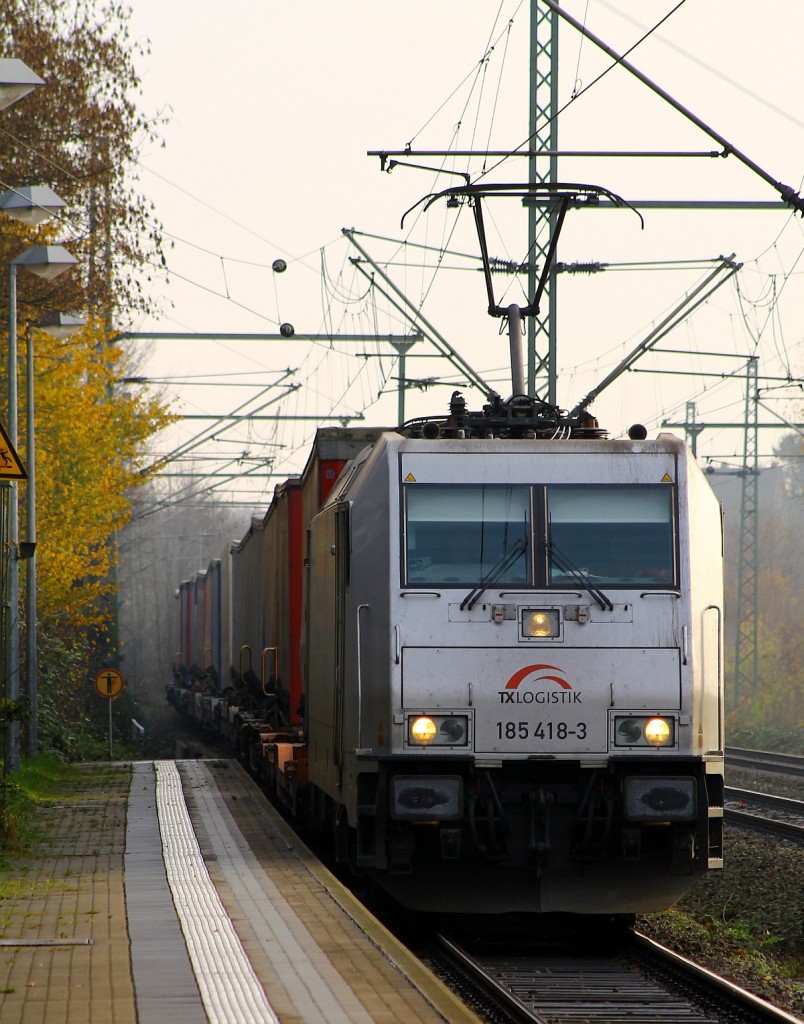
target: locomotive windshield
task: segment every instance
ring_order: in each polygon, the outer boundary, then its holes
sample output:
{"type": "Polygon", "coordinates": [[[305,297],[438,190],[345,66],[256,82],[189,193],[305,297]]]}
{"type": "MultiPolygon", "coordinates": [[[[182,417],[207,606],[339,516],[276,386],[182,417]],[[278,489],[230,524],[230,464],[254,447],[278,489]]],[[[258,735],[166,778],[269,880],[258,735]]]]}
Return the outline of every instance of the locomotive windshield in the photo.
{"type": "Polygon", "coordinates": [[[424,582],[446,585],[477,584],[511,554],[510,561],[495,579],[502,584],[526,584],[530,578],[530,488],[525,486],[428,486],[406,489],[406,555],[408,584],[424,582]]]}
{"type": "Polygon", "coordinates": [[[565,586],[569,578],[568,565],[597,585],[671,585],[675,582],[672,504],[672,487],[658,486],[559,486],[547,488],[548,538],[561,557],[548,562],[548,584],[565,586]]]}
{"type": "Polygon", "coordinates": [[[403,487],[404,502],[403,585],[479,586],[494,576],[494,586],[565,587],[578,584],[578,574],[587,578],[592,586],[621,587],[664,587],[676,585],[674,489],[671,485],[410,485],[403,487]]]}

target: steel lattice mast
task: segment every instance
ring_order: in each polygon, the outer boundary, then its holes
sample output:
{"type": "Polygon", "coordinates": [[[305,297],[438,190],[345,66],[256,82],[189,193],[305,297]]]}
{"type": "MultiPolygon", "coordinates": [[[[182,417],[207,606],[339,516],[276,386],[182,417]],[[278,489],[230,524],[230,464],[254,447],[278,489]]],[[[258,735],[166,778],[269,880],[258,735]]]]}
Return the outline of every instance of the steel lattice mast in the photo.
{"type": "Polygon", "coordinates": [[[758,590],[759,557],[758,512],[758,479],[759,475],[758,454],[758,358],[752,357],[747,362],[744,425],[744,450],[741,474],[742,484],[741,498],[736,641],[734,667],[734,692],[738,700],[754,692],[758,679],[758,625],[759,613],[758,590]]]}
{"type": "MultiPolygon", "coordinates": [[[[554,12],[531,0],[529,144],[532,152],[549,151],[550,157],[528,156],[529,180],[533,184],[558,181],[557,167],[558,131],[557,117],[558,101],[558,17],[554,12]]],[[[543,397],[551,404],[556,405],[557,377],[556,336],[557,322],[556,279],[554,270],[549,273],[539,314],[528,318],[527,393],[533,397],[546,386],[547,392],[543,397]]],[[[539,269],[544,264],[557,224],[557,203],[538,205],[530,203],[528,209],[528,295],[535,295],[539,269]]]]}

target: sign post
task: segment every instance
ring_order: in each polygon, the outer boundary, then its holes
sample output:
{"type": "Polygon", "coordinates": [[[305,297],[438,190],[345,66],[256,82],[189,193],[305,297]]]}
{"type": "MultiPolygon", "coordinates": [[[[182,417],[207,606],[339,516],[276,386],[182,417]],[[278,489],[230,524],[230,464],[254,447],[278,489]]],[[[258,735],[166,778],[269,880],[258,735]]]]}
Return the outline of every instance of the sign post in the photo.
{"type": "Polygon", "coordinates": [[[107,668],[99,671],[95,676],[94,685],[96,692],[102,697],[108,699],[108,715],[109,759],[113,760],[112,701],[121,694],[125,686],[123,676],[117,669],[107,668]]]}

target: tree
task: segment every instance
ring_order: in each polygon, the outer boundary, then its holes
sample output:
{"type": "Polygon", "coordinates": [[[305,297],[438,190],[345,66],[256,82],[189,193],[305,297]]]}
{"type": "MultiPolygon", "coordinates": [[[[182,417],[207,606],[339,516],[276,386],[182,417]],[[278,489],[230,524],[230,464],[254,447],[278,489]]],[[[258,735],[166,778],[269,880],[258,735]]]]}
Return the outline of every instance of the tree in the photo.
{"type": "MultiPolygon", "coordinates": [[[[776,450],[777,455],[787,454],[790,464],[764,467],[759,477],[759,540],[761,559],[757,581],[758,587],[758,674],[757,685],[737,694],[729,687],[727,691],[727,734],[736,745],[783,745],[783,749],[797,750],[804,730],[804,645],[800,625],[802,612],[801,579],[804,572],[804,508],[796,482],[795,435],[788,436],[776,450]]],[[[718,488],[718,496],[726,503],[726,679],[728,684],[733,678],[733,659],[736,624],[731,617],[736,607],[740,557],[739,544],[740,484],[733,476],[718,488]]]]}
{"type": "Polygon", "coordinates": [[[171,421],[161,404],[138,393],[121,392],[110,398],[115,380],[120,374],[126,357],[118,344],[96,345],[97,328],[91,325],[64,342],[43,335],[37,342],[36,376],[37,514],[40,589],[39,612],[42,623],[55,628],[59,622],[69,623],[69,629],[80,631],[102,624],[105,604],[113,587],[111,572],[116,550],[107,542],[129,519],[131,490],[141,485],[149,474],[142,471],[146,444],[151,434],[171,421]]]}
{"type": "Polygon", "coordinates": [[[799,433],[790,433],[784,435],[774,451],[784,472],[785,478],[785,487],[790,496],[799,499],[804,495],[804,437],[799,433]]]}
{"type": "MultiPolygon", "coordinates": [[[[64,214],[35,230],[3,217],[0,226],[0,260],[5,267],[31,245],[63,243],[78,260],[78,266],[49,283],[20,270],[16,288],[20,358],[25,354],[23,335],[45,311],[81,312],[88,325],[64,343],[36,331],[37,560],[41,680],[60,721],[79,725],[87,720],[82,702],[92,661],[106,643],[115,592],[116,533],[128,519],[132,491],[149,477],[141,469],[149,438],[171,420],[161,403],[129,385],[124,393],[114,383],[125,374],[129,358],[116,341],[116,328],[151,307],[143,286],[150,265],[165,266],[160,228],[148,203],[135,191],[137,148],[157,138],[158,122],[142,116],[134,101],[140,83],[132,62],[140,50],[127,33],[128,8],[113,0],[5,0],[0,28],[0,53],[20,58],[47,83],[0,114],[0,164],[3,189],[48,183],[68,203],[64,214]]],[[[20,395],[19,451],[25,454],[24,396],[20,395]]],[[[8,320],[8,289],[0,288],[0,322],[8,320]]],[[[63,737],[60,746],[76,751],[63,737]]]]}
{"type": "MultiPolygon", "coordinates": [[[[68,203],[65,213],[55,225],[42,229],[41,242],[69,234],[68,248],[79,260],[82,272],[65,275],[49,285],[19,274],[20,310],[30,314],[48,305],[63,310],[80,309],[102,314],[107,319],[147,308],[149,301],[133,268],[164,263],[161,234],[150,207],[131,185],[136,179],[136,153],[138,146],[157,138],[158,123],[139,114],[133,99],[140,85],[132,60],[141,49],[129,39],[126,21],[129,9],[113,0],[5,0],[0,30],[0,51],[24,60],[47,83],[2,113],[0,123],[0,161],[4,188],[47,183],[68,203]]],[[[9,223],[3,225],[1,257],[6,264],[31,243],[30,233],[9,223]]]]}

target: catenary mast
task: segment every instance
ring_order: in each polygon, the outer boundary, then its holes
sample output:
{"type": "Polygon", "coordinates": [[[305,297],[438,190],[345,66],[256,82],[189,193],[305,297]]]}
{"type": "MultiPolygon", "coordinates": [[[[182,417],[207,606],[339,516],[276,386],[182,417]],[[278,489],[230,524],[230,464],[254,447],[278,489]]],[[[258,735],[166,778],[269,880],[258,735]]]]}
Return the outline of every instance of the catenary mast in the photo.
{"type": "MultiPolygon", "coordinates": [[[[529,147],[531,152],[550,151],[550,157],[530,155],[528,159],[529,183],[557,183],[558,126],[556,114],[558,109],[558,16],[535,0],[531,0],[530,45],[530,74],[529,147]]],[[[539,315],[528,318],[527,375],[527,393],[532,396],[538,394],[552,404],[557,404],[557,367],[556,340],[557,320],[555,271],[551,269],[544,292],[539,315]]],[[[528,296],[535,295],[539,271],[543,265],[557,226],[558,200],[548,205],[528,204],[528,296]]]]}

